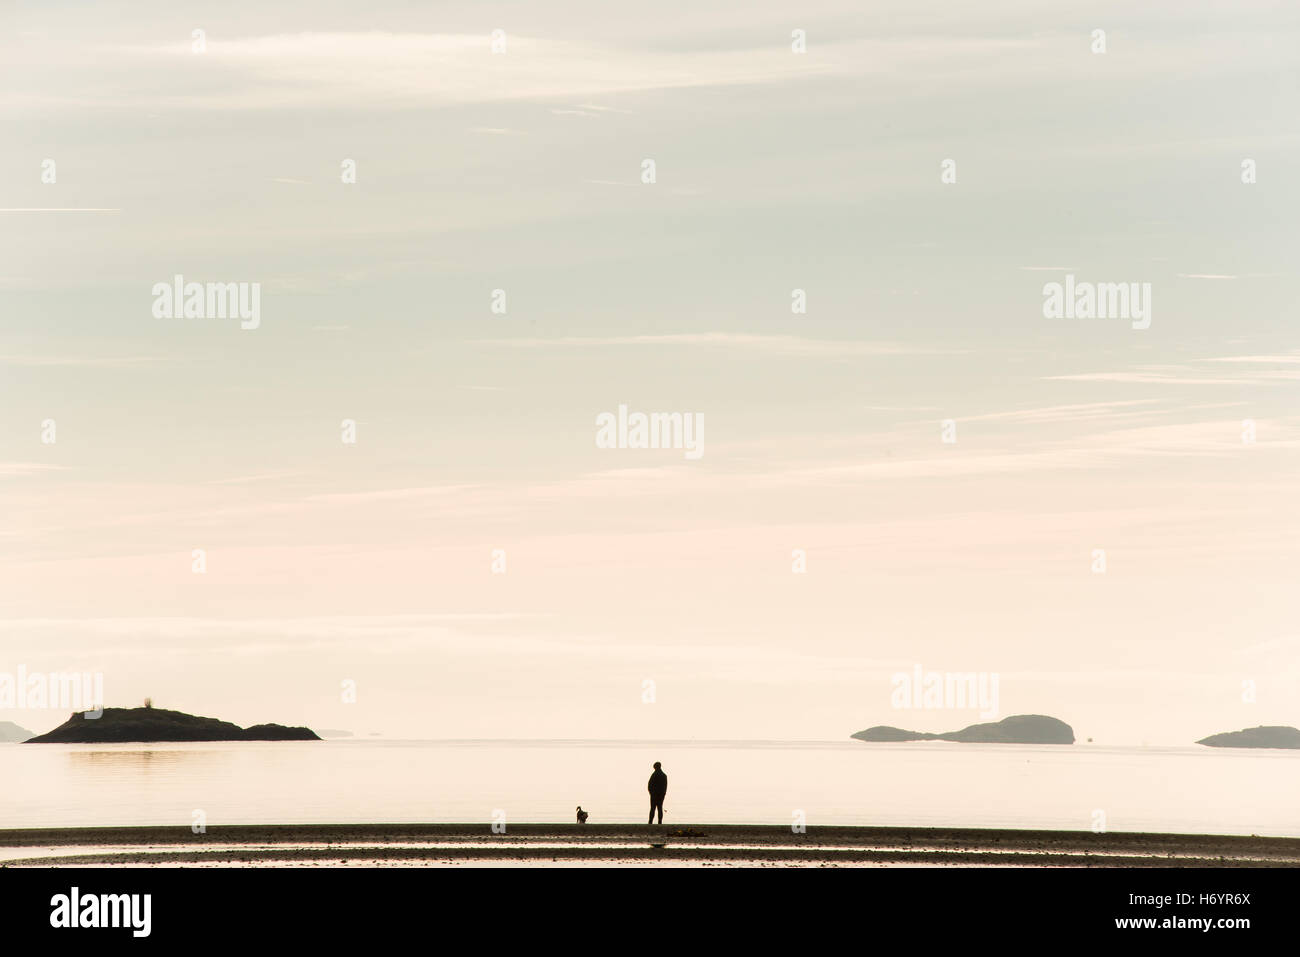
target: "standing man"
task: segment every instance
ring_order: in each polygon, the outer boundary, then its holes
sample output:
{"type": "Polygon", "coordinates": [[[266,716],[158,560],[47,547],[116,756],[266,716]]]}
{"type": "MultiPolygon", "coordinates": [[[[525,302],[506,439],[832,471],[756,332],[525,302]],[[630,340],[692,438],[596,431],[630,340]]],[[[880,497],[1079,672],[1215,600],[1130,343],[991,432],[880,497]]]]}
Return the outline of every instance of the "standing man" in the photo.
{"type": "Polygon", "coordinates": [[[660,762],[655,762],[653,772],[648,781],[648,789],[650,797],[650,812],[648,824],[654,824],[656,808],[658,812],[658,823],[662,825],[663,821],[663,804],[667,789],[667,775],[662,771],[660,762]]]}

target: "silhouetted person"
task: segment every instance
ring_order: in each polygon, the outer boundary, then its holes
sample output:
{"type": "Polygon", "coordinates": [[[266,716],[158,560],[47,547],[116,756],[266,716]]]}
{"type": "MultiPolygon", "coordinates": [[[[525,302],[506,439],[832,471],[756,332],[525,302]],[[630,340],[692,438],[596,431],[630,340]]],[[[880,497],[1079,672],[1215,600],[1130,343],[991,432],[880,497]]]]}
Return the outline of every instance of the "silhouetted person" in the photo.
{"type": "Polygon", "coordinates": [[[588,812],[584,811],[580,805],[576,809],[576,822],[580,825],[585,824],[589,816],[588,812]]]}
{"type": "Polygon", "coordinates": [[[653,772],[648,781],[648,789],[650,796],[650,812],[648,824],[655,824],[655,814],[658,810],[658,823],[663,824],[663,804],[667,789],[667,775],[662,771],[660,762],[655,762],[653,772]]]}

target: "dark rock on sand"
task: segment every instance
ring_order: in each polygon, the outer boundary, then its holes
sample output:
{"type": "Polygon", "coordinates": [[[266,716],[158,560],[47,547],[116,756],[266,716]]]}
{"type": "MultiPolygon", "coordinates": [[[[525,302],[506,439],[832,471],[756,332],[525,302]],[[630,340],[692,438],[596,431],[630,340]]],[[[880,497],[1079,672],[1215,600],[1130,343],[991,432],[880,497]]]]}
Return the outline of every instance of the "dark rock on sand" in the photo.
{"type": "Polygon", "coordinates": [[[1237,748],[1255,748],[1300,749],[1300,730],[1287,726],[1261,726],[1234,732],[1215,734],[1202,739],[1195,743],[1212,747],[1237,748]]]}
{"type": "Polygon", "coordinates": [[[287,727],[276,724],[261,724],[244,729],[232,723],[170,710],[153,708],[106,708],[98,719],[87,717],[88,712],[75,713],[63,724],[46,734],[29,738],[28,743],[75,743],[267,740],[320,740],[314,731],[304,727],[287,727]]]}
{"type": "Polygon", "coordinates": [[[959,731],[935,734],[911,731],[888,726],[876,726],[853,734],[851,738],[871,742],[893,742],[923,740],[943,740],[966,743],[1022,743],[1045,744],[1073,744],[1075,739],[1072,727],[1058,719],[1041,715],[1014,715],[994,723],[975,724],[959,731]]]}

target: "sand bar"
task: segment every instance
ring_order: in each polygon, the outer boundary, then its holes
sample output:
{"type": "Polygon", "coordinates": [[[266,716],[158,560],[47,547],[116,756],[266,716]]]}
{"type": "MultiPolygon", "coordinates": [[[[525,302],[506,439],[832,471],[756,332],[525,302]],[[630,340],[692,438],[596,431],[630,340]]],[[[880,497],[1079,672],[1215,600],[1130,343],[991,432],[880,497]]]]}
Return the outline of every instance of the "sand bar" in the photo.
{"type": "Polygon", "coordinates": [[[342,866],[537,865],[574,864],[699,866],[703,865],[852,866],[1172,867],[1300,867],[1300,838],[1069,831],[868,827],[809,827],[803,835],[781,826],[696,824],[680,826],[509,824],[505,834],[494,834],[487,823],[466,824],[215,825],[199,836],[186,827],[115,827],[0,830],[0,866],[342,866]]]}

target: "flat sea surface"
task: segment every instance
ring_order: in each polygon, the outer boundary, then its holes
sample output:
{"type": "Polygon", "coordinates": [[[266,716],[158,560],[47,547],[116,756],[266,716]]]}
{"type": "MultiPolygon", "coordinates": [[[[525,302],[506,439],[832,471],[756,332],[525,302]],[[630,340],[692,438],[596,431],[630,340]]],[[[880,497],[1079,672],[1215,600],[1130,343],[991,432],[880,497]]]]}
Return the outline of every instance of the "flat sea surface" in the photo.
{"type": "Polygon", "coordinates": [[[572,822],[578,803],[590,813],[592,823],[642,822],[649,808],[645,786],[653,761],[660,760],[669,776],[665,823],[791,824],[800,813],[812,824],[1091,830],[1097,821],[1110,830],[1300,837],[1300,751],[1141,747],[988,745],[924,742],[873,745],[861,742],[514,740],[392,740],[371,738],[297,742],[77,745],[0,745],[0,828],[173,824],[187,829],[199,810],[210,824],[492,822],[495,814],[519,823],[572,822]]]}

